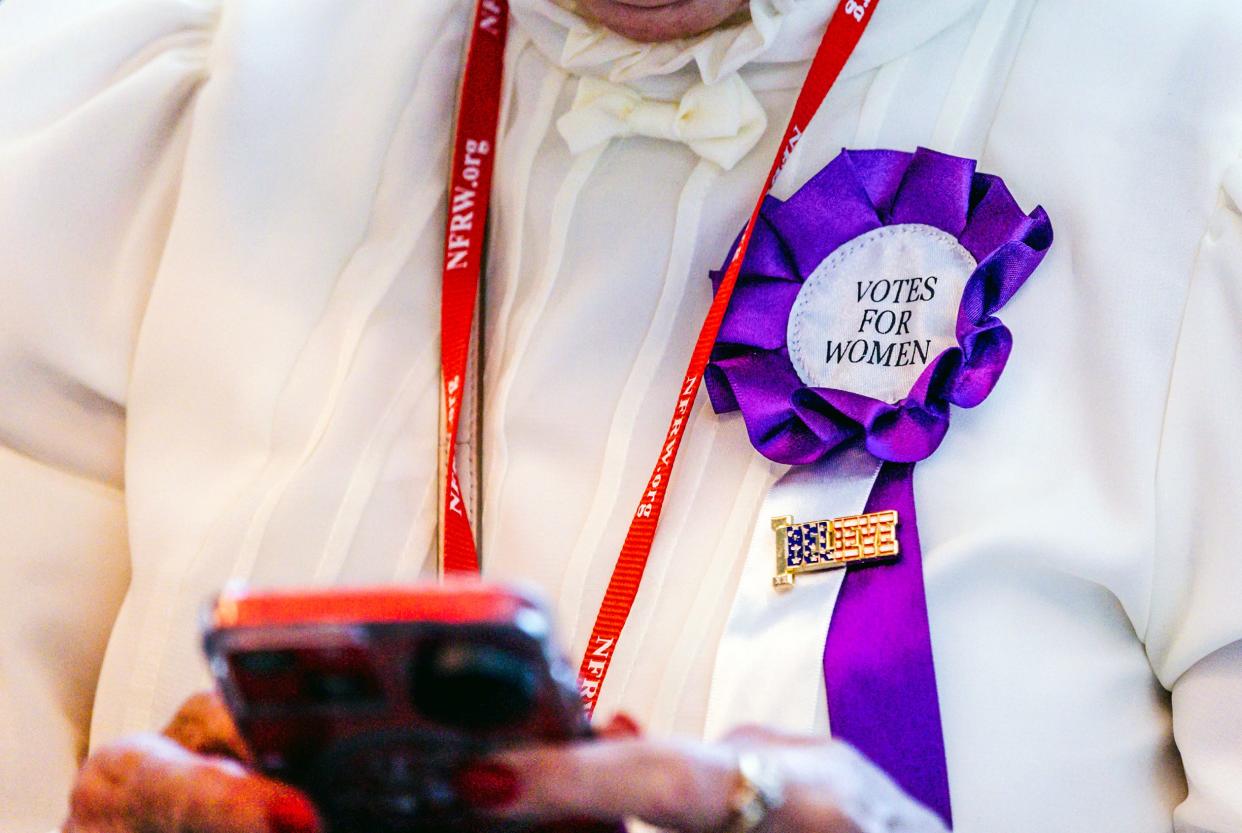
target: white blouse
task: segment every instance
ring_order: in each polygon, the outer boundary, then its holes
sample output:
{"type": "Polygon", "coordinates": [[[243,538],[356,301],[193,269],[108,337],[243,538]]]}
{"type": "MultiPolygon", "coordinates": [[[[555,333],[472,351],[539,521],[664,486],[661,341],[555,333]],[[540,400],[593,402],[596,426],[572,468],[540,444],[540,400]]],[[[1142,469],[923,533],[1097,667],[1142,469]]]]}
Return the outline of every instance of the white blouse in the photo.
{"type": "MultiPolygon", "coordinates": [[[[72,772],[88,745],[159,726],[206,677],[196,632],[201,605],[231,578],[263,585],[399,582],[435,572],[439,272],[449,134],[469,3],[460,0],[342,3],[331,0],[5,0],[0,6],[0,743],[0,828],[46,830],[62,816],[72,772]]],[[[916,470],[919,525],[957,831],[964,833],[1242,832],[1242,534],[1242,456],[1232,431],[1242,429],[1242,164],[1242,12],[1228,0],[1181,4],[1056,0],[887,0],[774,190],[786,197],[844,148],[930,148],[980,159],[980,170],[1001,175],[1024,208],[1046,207],[1058,238],[1045,262],[1002,313],[1016,343],[999,387],[979,409],[956,412],[944,446],[916,470]]],[[[593,27],[549,0],[515,0],[483,319],[482,396],[467,405],[462,461],[488,576],[535,582],[552,599],[571,657],[580,655],[629,518],[651,467],[719,264],[750,209],[832,4],[831,0],[753,0],[748,20],[691,40],[645,47],[593,27]],[[654,116],[605,129],[590,109],[602,95],[640,107],[677,103],[706,125],[736,125],[710,147],[672,134],[654,116]]],[[[818,470],[786,471],[753,452],[738,414],[719,416],[699,397],[648,571],[602,697],[601,714],[624,708],[655,732],[711,736],[750,719],[811,733],[827,731],[818,656],[841,576],[822,574],[781,597],[771,592],[771,515],[829,516],[858,512],[866,490],[818,470]]]]}

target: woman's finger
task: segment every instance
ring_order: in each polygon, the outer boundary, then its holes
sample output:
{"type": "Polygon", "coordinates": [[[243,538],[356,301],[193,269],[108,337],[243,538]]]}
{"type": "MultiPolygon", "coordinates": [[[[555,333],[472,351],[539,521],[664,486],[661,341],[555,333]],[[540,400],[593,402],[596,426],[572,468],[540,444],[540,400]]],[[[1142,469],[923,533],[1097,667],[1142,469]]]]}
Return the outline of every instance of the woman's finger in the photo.
{"type": "Polygon", "coordinates": [[[724,736],[725,743],[736,748],[741,748],[761,746],[801,747],[823,747],[832,743],[829,739],[821,737],[797,734],[758,725],[749,724],[735,728],[724,736]]]}
{"type": "Polygon", "coordinates": [[[585,818],[605,821],[635,817],[655,826],[693,833],[719,830],[729,822],[745,795],[738,757],[746,752],[762,757],[769,776],[761,786],[779,783],[779,794],[767,820],[757,829],[766,833],[854,833],[894,829],[887,825],[909,801],[897,799],[895,788],[878,789],[860,758],[848,747],[829,741],[756,729],[737,731],[721,744],[630,739],[514,751],[485,764],[489,777],[475,782],[492,788],[491,798],[476,803],[510,817],[545,819],[585,818]],[[843,795],[849,798],[853,816],[841,802],[843,795]]]}
{"type": "Polygon", "coordinates": [[[516,751],[483,765],[502,768],[493,773],[493,781],[503,787],[508,780],[507,806],[493,808],[507,816],[541,819],[585,818],[609,821],[633,816],[656,826],[689,831],[717,829],[729,819],[731,797],[738,782],[734,755],[724,747],[700,744],[627,739],[516,751]],[[508,779],[494,777],[502,770],[509,773],[508,779]]]}
{"type": "Polygon", "coordinates": [[[187,749],[200,755],[229,757],[244,762],[251,762],[250,753],[222,699],[216,692],[202,692],[191,697],[184,703],[161,734],[187,749]]]}
{"type": "Polygon", "coordinates": [[[71,811],[64,833],[277,833],[319,833],[322,827],[311,804],[300,792],[255,774],[237,762],[196,755],[165,737],[141,736],[106,747],[87,759],[71,797],[71,811]]]}
{"type": "Polygon", "coordinates": [[[631,738],[636,738],[642,735],[642,728],[635,719],[622,711],[613,716],[608,723],[598,730],[598,737],[603,739],[616,740],[631,738]]]}

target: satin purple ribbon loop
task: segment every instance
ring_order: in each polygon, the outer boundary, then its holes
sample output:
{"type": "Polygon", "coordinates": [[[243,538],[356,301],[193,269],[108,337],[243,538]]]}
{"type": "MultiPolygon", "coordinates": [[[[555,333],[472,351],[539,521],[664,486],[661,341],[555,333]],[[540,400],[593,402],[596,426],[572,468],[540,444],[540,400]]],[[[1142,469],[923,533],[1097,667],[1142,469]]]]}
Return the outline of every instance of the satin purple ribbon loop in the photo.
{"type": "Polygon", "coordinates": [[[999,178],[975,172],[975,162],[920,148],[915,154],[892,151],[844,151],[786,201],[767,197],[704,382],[717,413],[741,409],[752,442],[768,459],[787,464],[812,464],[862,435],[869,450],[882,461],[915,462],[933,454],[949,428],[950,405],[967,408],[981,404],[1000,377],[1012,347],[1012,336],[993,315],[1012,297],[1042,260],[1052,241],[1051,223],[1042,208],[1025,215],[999,178]],[[891,404],[837,389],[807,387],[799,380],[788,357],[784,328],[800,285],[832,251],[867,231],[897,222],[928,224],[954,235],[978,262],[960,302],[956,331],[958,344],[932,359],[906,398],[891,404]]]}
{"type": "Polygon", "coordinates": [[[1012,350],[1012,334],[996,316],[1037,267],[1053,242],[1051,223],[1042,208],[1024,214],[1000,178],[976,172],[976,162],[920,148],[914,154],[887,150],[844,151],[786,201],[767,197],[704,379],[716,412],[741,411],[752,444],[771,461],[795,465],[816,463],[849,444],[860,443],[883,464],[865,511],[898,510],[901,559],[888,566],[849,570],[835,609],[823,658],[833,734],[854,744],[951,825],[951,809],[913,494],[914,464],[935,453],[948,431],[952,407],[971,408],[983,402],[995,387],[1012,350]],[[904,398],[890,403],[845,390],[806,386],[789,359],[786,331],[790,313],[803,282],[837,247],[882,226],[913,223],[933,226],[957,238],[978,264],[964,286],[955,327],[956,344],[931,359],[904,398]]]}

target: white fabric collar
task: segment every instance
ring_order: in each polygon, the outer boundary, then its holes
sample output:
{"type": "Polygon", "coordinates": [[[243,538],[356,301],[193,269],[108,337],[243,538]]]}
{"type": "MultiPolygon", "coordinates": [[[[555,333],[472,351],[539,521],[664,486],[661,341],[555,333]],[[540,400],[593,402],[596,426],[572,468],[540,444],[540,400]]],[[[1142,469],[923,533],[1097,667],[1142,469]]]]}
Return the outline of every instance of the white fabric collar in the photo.
{"type": "MultiPolygon", "coordinates": [[[[596,77],[620,83],[673,74],[693,63],[704,83],[713,84],[753,62],[765,64],[796,64],[812,58],[826,22],[836,4],[835,0],[751,0],[749,20],[686,39],[652,44],[638,43],[591,22],[551,0],[511,0],[514,18],[548,60],[575,75],[596,77]]],[[[884,0],[875,12],[875,18],[846,69],[845,76],[861,73],[887,62],[919,46],[961,18],[983,0],[884,0]]]]}

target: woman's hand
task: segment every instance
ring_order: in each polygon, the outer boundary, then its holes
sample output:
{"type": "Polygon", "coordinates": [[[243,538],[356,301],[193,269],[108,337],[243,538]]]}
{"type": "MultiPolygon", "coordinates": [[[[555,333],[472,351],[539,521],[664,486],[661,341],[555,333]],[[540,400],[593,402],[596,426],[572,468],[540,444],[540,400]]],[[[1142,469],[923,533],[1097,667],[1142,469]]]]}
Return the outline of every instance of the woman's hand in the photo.
{"type": "Polygon", "coordinates": [[[161,735],[141,735],[101,748],[86,761],[73,788],[65,833],[318,833],[321,827],[309,800],[295,790],[254,773],[247,765],[247,752],[223,704],[213,694],[199,694],[187,701],[161,735]]]}
{"type": "Polygon", "coordinates": [[[476,804],[491,804],[494,812],[505,816],[550,820],[576,818],[607,820],[635,817],[655,826],[696,833],[729,829],[742,781],[738,766],[740,755],[762,763],[765,774],[781,786],[782,799],[755,831],[792,833],[942,833],[945,829],[937,817],[907,796],[880,771],[849,746],[828,739],[799,737],[760,729],[745,729],[716,744],[617,737],[565,747],[545,747],[508,753],[479,766],[464,780],[479,785],[472,793],[476,804]]]}
{"type": "MultiPolygon", "coordinates": [[[[737,763],[743,753],[762,763],[766,774],[781,784],[781,800],[756,831],[794,833],[944,833],[938,818],[911,799],[850,747],[830,740],[793,736],[760,729],[739,730],[717,744],[639,738],[633,724],[623,718],[613,722],[596,742],[519,750],[472,767],[461,774],[459,785],[474,805],[502,816],[541,820],[638,818],[657,826],[696,833],[721,830],[731,822],[741,781],[737,763]]],[[[308,798],[295,790],[254,773],[247,764],[247,752],[226,710],[214,695],[202,694],[188,700],[161,735],[137,736],[100,749],[85,764],[74,787],[66,833],[319,833],[320,823],[308,798]]]]}

